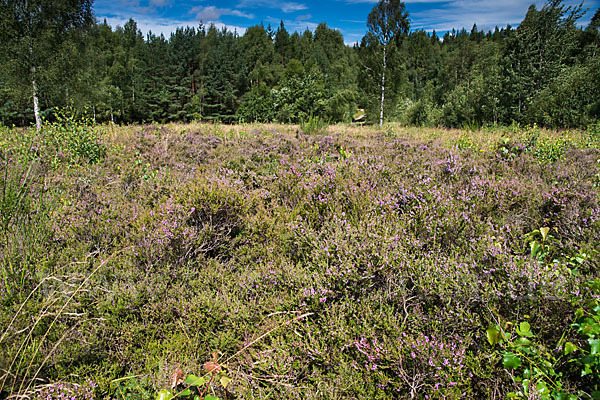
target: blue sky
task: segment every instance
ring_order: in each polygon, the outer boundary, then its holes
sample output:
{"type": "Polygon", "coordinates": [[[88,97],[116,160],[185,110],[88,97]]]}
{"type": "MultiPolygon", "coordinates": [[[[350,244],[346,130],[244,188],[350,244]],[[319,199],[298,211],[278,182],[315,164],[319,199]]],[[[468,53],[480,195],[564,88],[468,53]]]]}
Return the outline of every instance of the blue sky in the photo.
{"type": "MultiPolygon", "coordinates": [[[[134,19],[144,34],[150,31],[156,34],[165,34],[166,38],[177,26],[197,26],[201,21],[206,25],[213,23],[219,27],[226,26],[242,35],[247,27],[262,23],[266,26],[270,23],[275,30],[282,19],[288,31],[303,31],[307,28],[313,30],[321,22],[326,22],[328,26],[340,30],[347,44],[359,41],[367,31],[366,24],[367,15],[378,0],[185,0],[181,1],[169,0],[95,0],[94,5],[95,15],[100,22],[104,19],[112,26],[122,25],[130,18],[134,19]]],[[[464,27],[469,31],[475,22],[480,30],[488,30],[508,24],[515,26],[522,20],[530,4],[535,3],[540,9],[545,1],[519,0],[463,0],[453,1],[409,0],[405,2],[411,21],[411,29],[444,32],[454,28],[458,30],[464,27]]],[[[588,22],[595,11],[600,5],[600,0],[584,0],[584,7],[590,10],[579,22],[584,25],[588,22]]],[[[565,0],[564,5],[579,4],[578,0],[565,0]]]]}

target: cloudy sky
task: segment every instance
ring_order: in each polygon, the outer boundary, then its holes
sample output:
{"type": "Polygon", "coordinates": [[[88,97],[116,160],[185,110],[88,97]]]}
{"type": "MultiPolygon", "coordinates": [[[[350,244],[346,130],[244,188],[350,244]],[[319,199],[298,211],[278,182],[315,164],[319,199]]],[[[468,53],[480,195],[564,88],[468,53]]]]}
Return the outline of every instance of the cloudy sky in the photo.
{"type": "MultiPolygon", "coordinates": [[[[197,26],[201,22],[207,26],[212,23],[219,27],[226,26],[242,35],[247,27],[262,23],[266,26],[270,24],[276,29],[282,19],[288,31],[303,31],[308,28],[312,30],[321,22],[326,22],[329,27],[339,29],[349,44],[360,40],[366,31],[366,18],[377,0],[182,0],[95,0],[94,8],[97,19],[101,21],[105,19],[111,26],[123,25],[130,18],[134,19],[144,34],[150,31],[156,34],[164,33],[166,37],[179,26],[197,26]]],[[[411,29],[435,30],[442,33],[454,29],[458,30],[464,27],[469,31],[475,22],[480,30],[488,30],[508,24],[515,26],[522,20],[530,4],[535,3],[540,9],[545,1],[519,0],[461,0],[453,1],[409,0],[405,2],[411,21],[411,29]]],[[[595,11],[600,5],[600,0],[584,0],[584,5],[589,11],[579,22],[584,25],[588,22],[595,11]]],[[[565,0],[564,5],[579,4],[579,0],[565,0]]]]}

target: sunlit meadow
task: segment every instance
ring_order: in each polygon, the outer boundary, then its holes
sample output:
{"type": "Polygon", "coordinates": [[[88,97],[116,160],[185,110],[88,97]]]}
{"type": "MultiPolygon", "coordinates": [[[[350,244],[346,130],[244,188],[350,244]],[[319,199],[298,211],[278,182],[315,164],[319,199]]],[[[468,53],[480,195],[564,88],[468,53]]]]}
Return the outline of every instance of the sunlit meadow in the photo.
{"type": "Polygon", "coordinates": [[[470,131],[340,125],[324,126],[190,124],[186,125],[96,126],[67,116],[37,134],[33,130],[2,128],[0,139],[0,271],[0,397],[57,399],[80,398],[142,399],[201,398],[241,399],[264,398],[308,399],[451,398],[596,398],[599,389],[600,309],[597,302],[600,228],[598,193],[600,182],[600,125],[576,132],[551,132],[528,126],[470,131]]]}

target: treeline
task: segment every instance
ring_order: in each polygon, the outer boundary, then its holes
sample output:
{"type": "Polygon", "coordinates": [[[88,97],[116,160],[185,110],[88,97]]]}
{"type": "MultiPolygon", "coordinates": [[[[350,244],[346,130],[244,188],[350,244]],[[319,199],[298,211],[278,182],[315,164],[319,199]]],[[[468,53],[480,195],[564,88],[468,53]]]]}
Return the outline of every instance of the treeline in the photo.
{"type": "MultiPolygon", "coordinates": [[[[144,37],[132,19],[122,27],[112,28],[105,23],[93,23],[67,36],[44,54],[43,46],[10,47],[11,23],[6,21],[0,24],[3,56],[0,61],[0,122],[5,125],[27,125],[34,120],[31,78],[33,74],[41,115],[51,120],[54,107],[70,105],[100,122],[124,123],[211,120],[226,122],[272,121],[298,123],[316,115],[329,122],[349,121],[363,108],[369,121],[378,121],[381,96],[382,46],[371,31],[354,47],[346,46],[340,32],[322,23],[313,31],[289,33],[282,22],[276,30],[262,25],[249,27],[243,35],[209,26],[180,28],[168,38],[151,34],[144,37]],[[25,68],[11,52],[27,52],[33,48],[41,62],[25,68]]],[[[455,127],[492,124],[537,124],[555,128],[584,126],[597,120],[600,114],[600,12],[596,11],[589,25],[583,28],[576,26],[584,12],[579,8],[570,8],[555,0],[538,10],[532,5],[518,28],[507,27],[486,33],[477,29],[453,31],[440,38],[433,32],[415,31],[397,36],[387,45],[385,119],[410,124],[455,127]]]]}

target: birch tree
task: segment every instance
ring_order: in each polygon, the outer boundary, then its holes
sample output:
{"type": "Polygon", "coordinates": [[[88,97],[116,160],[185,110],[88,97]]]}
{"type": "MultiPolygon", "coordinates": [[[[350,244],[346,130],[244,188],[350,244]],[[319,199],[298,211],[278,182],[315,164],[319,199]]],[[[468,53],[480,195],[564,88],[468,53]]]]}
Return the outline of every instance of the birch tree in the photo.
{"type": "Polygon", "coordinates": [[[374,7],[368,16],[367,24],[369,31],[375,35],[383,48],[382,61],[381,90],[380,115],[379,125],[381,127],[383,123],[386,80],[386,71],[388,59],[388,48],[391,40],[398,38],[401,35],[408,33],[410,26],[409,18],[404,3],[398,0],[381,0],[374,7]]]}
{"type": "Polygon", "coordinates": [[[0,25],[0,38],[3,42],[4,51],[12,57],[12,61],[9,65],[16,79],[26,83],[30,87],[33,103],[33,108],[37,129],[41,130],[40,101],[40,88],[39,84],[41,77],[48,73],[49,67],[57,57],[57,51],[62,43],[69,39],[74,32],[90,25],[94,22],[91,8],[92,0],[0,0],[0,14],[2,18],[0,25]]]}

